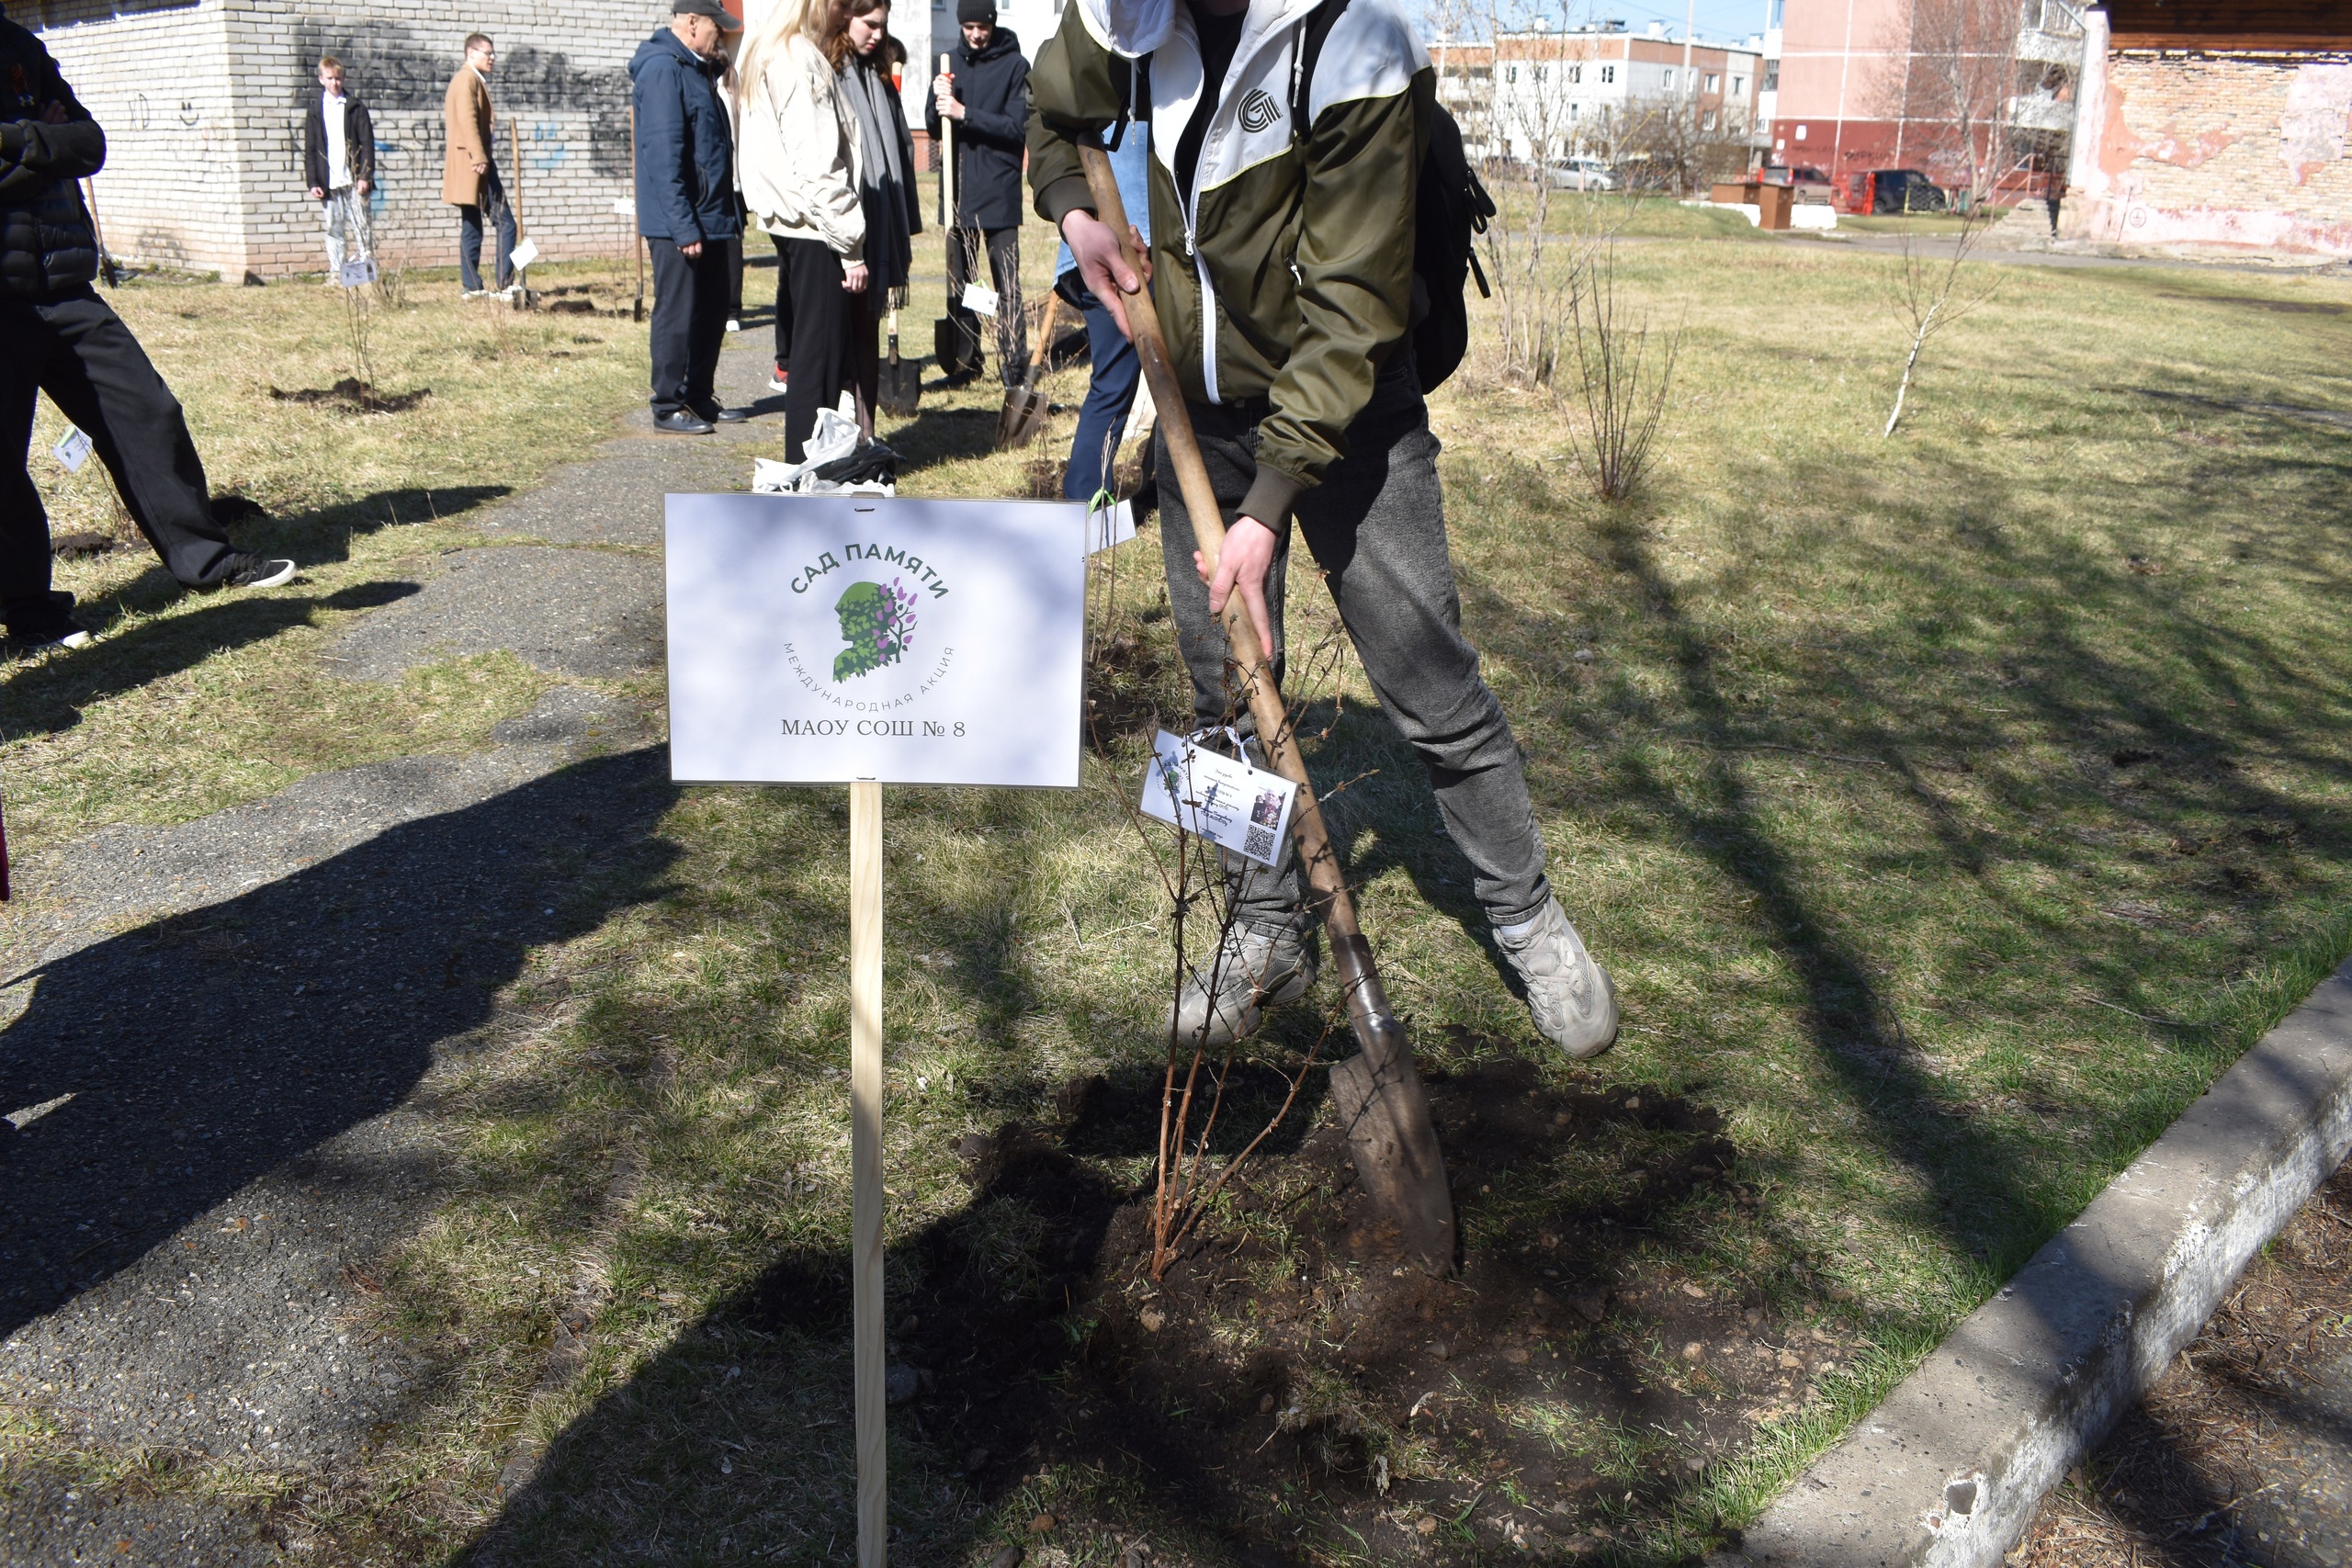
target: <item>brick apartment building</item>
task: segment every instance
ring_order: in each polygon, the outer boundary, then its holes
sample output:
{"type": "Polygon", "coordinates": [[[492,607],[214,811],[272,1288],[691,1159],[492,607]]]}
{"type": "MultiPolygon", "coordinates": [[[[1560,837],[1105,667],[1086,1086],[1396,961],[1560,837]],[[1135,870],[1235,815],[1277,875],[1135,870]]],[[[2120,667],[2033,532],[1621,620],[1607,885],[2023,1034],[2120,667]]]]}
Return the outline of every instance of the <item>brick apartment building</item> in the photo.
{"type": "Polygon", "coordinates": [[[1604,21],[1571,29],[1504,34],[1491,43],[1432,42],[1429,49],[1438,73],[1438,93],[1460,122],[1473,151],[1516,159],[1556,160],[1589,153],[1609,156],[1645,115],[1670,109],[1687,110],[1702,136],[1744,141],[1754,132],[1763,70],[1761,39],[1738,47],[1673,37],[1661,22],[1636,35],[1621,22],[1604,21]]]}
{"type": "MultiPolygon", "coordinates": [[[[469,0],[461,6],[416,0],[6,0],[7,16],[40,34],[109,138],[108,163],[93,185],[107,246],[124,260],[266,277],[320,270],[324,264],[316,210],[302,186],[300,137],[320,54],[331,51],[347,62],[350,86],[374,111],[379,184],[375,201],[379,254],[434,265],[455,263],[456,218],[439,200],[443,96],[470,31],[490,33],[500,46],[492,89],[501,119],[501,168],[527,232],[550,259],[629,254],[635,221],[614,209],[631,196],[627,61],[669,13],[668,0],[469,0]],[[514,167],[514,134],[520,130],[521,168],[514,167]]],[[[916,62],[929,57],[932,31],[953,35],[953,7],[903,4],[892,19],[916,62]]],[[[909,72],[906,102],[918,125],[925,73],[909,72]]],[[[1052,12],[1055,0],[1025,0],[1052,12]]]]}
{"type": "Polygon", "coordinates": [[[2352,256],[2352,161],[2347,161],[2347,128],[2352,126],[2352,6],[2340,0],[2111,0],[2089,16],[2090,38],[2061,233],[2066,237],[2137,244],[2255,248],[2278,252],[2352,256]]]}
{"type": "Polygon", "coordinates": [[[1819,167],[1845,192],[1849,175],[1874,168],[1920,168],[1945,186],[1962,186],[1990,162],[2001,191],[2012,195],[2053,188],[2064,170],[2075,112],[2075,85],[2084,50],[2083,0],[1785,0],[1768,130],[1774,162],[1819,167]]]}

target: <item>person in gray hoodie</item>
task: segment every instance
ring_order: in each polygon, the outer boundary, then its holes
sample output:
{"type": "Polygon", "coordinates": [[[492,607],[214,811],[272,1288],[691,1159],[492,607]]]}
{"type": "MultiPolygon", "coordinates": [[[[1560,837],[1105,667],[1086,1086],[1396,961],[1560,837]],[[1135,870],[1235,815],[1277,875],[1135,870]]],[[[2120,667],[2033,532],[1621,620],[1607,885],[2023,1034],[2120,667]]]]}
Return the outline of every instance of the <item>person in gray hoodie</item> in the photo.
{"type": "Polygon", "coordinates": [[[716,89],[723,33],[740,30],[741,23],[717,0],[673,0],[671,21],[639,47],[629,66],[635,111],[636,216],[652,259],[657,297],[650,324],[651,407],[655,429],[671,434],[710,434],[715,423],[742,421],[750,411],[722,407],[715,393],[715,373],[724,341],[729,293],[727,243],[742,231],[733,181],[734,141],[729,114],[716,89]]]}

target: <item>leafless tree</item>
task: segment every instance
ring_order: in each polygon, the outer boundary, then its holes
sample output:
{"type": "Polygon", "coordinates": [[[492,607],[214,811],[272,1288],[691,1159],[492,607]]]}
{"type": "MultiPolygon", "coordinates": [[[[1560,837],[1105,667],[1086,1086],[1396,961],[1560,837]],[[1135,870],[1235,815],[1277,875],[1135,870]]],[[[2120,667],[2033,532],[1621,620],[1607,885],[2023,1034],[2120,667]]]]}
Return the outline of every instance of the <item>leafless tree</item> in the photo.
{"type": "Polygon", "coordinates": [[[2014,111],[2030,73],[2039,81],[2041,66],[2021,62],[2019,51],[2024,17],[2019,0],[1905,0],[1886,39],[1889,65],[1876,90],[1880,111],[1899,123],[1898,161],[1924,167],[1973,208],[1984,200],[2020,161],[2014,111]]]}
{"type": "Polygon", "coordinates": [[[1990,299],[1997,288],[1998,276],[1989,266],[1969,265],[1977,243],[1994,219],[1983,202],[1976,202],[1964,214],[1956,233],[1940,236],[1904,235],[1903,266],[1895,286],[1895,307],[1909,327],[1909,343],[1893,409],[1881,434],[1890,438],[1899,426],[1924,348],[1936,334],[1990,299]]]}

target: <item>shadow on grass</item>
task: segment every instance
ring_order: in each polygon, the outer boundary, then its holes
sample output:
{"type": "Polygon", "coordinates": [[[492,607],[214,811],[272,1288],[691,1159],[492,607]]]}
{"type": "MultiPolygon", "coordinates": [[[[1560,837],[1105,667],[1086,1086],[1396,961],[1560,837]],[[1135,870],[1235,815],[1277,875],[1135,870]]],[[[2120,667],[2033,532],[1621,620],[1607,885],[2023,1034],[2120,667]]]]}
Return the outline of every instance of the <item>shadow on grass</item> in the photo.
{"type": "MultiPolygon", "coordinates": [[[[1716,1112],[1648,1088],[1557,1091],[1521,1059],[1491,1057],[1431,1087],[1462,1166],[1466,1221],[1482,1238],[1464,1284],[1439,1283],[1383,1259],[1336,1131],[1324,1127],[1283,1153],[1293,1177],[1249,1190],[1156,1286],[1141,1272],[1147,1211],[1097,1160],[1151,1149],[1158,1132],[1157,1081],[1080,1080],[1044,1103],[1049,1113],[959,1144],[969,1201],[893,1244],[887,1256],[888,1355],[919,1391],[890,1415],[896,1554],[919,1562],[960,1561],[986,1508],[1017,1504],[1039,1471],[1092,1477],[1093,1495],[1050,1499],[1066,1547],[1105,1529],[1142,1534],[1187,1561],[1275,1565],[1350,1551],[1349,1534],[1397,1559],[1419,1542],[1400,1507],[1455,1518],[1486,1492],[1483,1483],[1425,1471],[1388,1481],[1373,1458],[1424,1409],[1430,1438],[1465,1441],[1529,1492],[1615,1508],[1634,1494],[1656,1506],[1673,1490],[1666,1460],[1710,1414],[1642,1366],[1645,1340],[1739,1336],[1741,1303],[1657,1291],[1641,1304],[1612,1297],[1651,1223],[1719,1188],[1733,1156],[1716,1112]],[[1607,1435],[1587,1450],[1546,1428],[1457,1430],[1445,1411],[1560,1395],[1561,1367],[1573,1364],[1573,1417],[1607,1435]],[[1490,1196],[1562,1157],[1634,1167],[1624,1179],[1570,1199],[1490,1196]],[[1331,1282],[1330,1321],[1308,1279],[1331,1282]]],[[[749,1551],[794,1564],[839,1561],[854,1529],[848,1489],[850,1278],[845,1252],[794,1247],[572,1424],[462,1562],[709,1561],[749,1551]]],[[[1512,1493],[1487,1495],[1465,1539],[1500,1549],[1546,1511],[1512,1493]]]]}
{"type": "Polygon", "coordinates": [[[62,731],[79,724],[83,709],[178,673],[226,651],[266,640],[291,627],[312,624],[318,612],[379,608],[422,591],[416,582],[388,581],[358,584],[316,597],[277,594],[266,597],[227,594],[189,613],[144,620],[127,631],[102,634],[94,646],[19,667],[0,688],[0,729],[11,735],[62,731]]]}
{"type": "MultiPolygon", "coordinates": [[[[317,596],[220,590],[200,596],[195,608],[146,619],[126,631],[115,631],[128,608],[153,611],[187,593],[157,566],[107,597],[82,604],[76,615],[98,636],[94,647],[0,669],[0,733],[56,732],[76,725],[81,709],[185,671],[224,652],[266,640],[293,626],[311,624],[317,612],[374,609],[418,592],[419,584],[400,580],[359,583],[317,596]]],[[[401,525],[450,521],[510,493],[503,485],[394,489],[314,511],[231,525],[241,548],[284,552],[311,565],[345,559],[354,536],[401,525]]]]}
{"type": "MultiPolygon", "coordinates": [[[[530,948],[594,929],[614,911],[653,897],[673,855],[649,833],[673,797],[662,750],[650,750],[576,763],[476,805],[403,821],[359,845],[249,892],[136,928],[43,964],[15,984],[35,987],[22,1013],[0,1033],[0,1105],[11,1112],[71,1097],[0,1144],[0,1337],[130,1267],[188,1222],[261,1176],[292,1163],[297,1180],[319,1145],[401,1103],[445,1045],[492,1019],[497,989],[515,977],[530,948]],[[581,823],[602,825],[594,856],[577,853],[581,823]]],[[[453,763],[420,757],[365,769],[383,796],[430,796],[453,763]]],[[[307,1174],[367,1188],[397,1176],[356,1156],[307,1174]]],[[[71,894],[85,901],[117,896],[125,869],[87,870],[71,894]]],[[[393,1238],[343,1234],[327,1245],[336,1258],[361,1258],[393,1238]]]]}
{"type": "MultiPolygon", "coordinates": [[[[1823,465],[1740,475],[1756,494],[1837,495],[1845,513],[1902,517],[1910,547],[1897,553],[1827,521],[1732,529],[1732,566],[1696,588],[1668,573],[1638,509],[1606,514],[1595,528],[1611,569],[1583,611],[1611,629],[1600,639],[1666,677],[1666,690],[1577,671],[1556,628],[1486,589],[1471,598],[1498,650],[1577,696],[1561,709],[1561,730],[1596,742],[1606,771],[1538,807],[1617,815],[1631,834],[1702,861],[1724,894],[1725,922],[1758,936],[1798,979],[1803,1029],[1881,1159],[1918,1178],[1917,1223],[1945,1233],[1992,1278],[2009,1273],[2073,1213],[2085,1176],[2125,1159],[2180,1108],[2168,1092],[2033,1087],[2021,1100],[2031,1119],[1982,1113],[1911,1037],[1890,998],[1890,969],[1924,941],[1930,972],[1963,989],[2001,961],[2051,1009],[2097,996],[2149,1014],[2149,983],[2227,977],[2276,956],[2259,942],[2215,938],[2199,922],[2111,893],[2088,921],[2064,910],[2109,874],[2125,835],[2164,836],[2154,864],[2209,907],[2309,901],[2333,884],[2313,870],[2352,860],[2352,831],[2338,816],[2267,781],[2282,770],[2340,790],[2352,772],[2334,740],[2352,719],[2341,671],[2311,664],[2312,632],[2229,615],[2208,581],[2191,590],[2159,556],[2169,542],[2212,544],[2216,496],[2267,493],[2274,505],[2233,510],[2234,558],[2307,582],[2339,569],[2352,548],[2352,450],[2301,437],[2299,449],[2235,449],[2197,458],[2187,482],[2147,482],[2096,471],[2069,475],[2064,510],[2032,479],[1965,452],[1923,446],[1907,454],[1900,479],[1823,465]],[[1798,629],[1799,641],[1742,639],[1741,607],[1799,563],[1814,581],[1858,583],[1859,610],[1844,626],[1798,629]],[[1766,761],[1825,770],[1822,787],[1871,818],[1850,849],[1787,840],[1785,787],[1759,795],[1752,771],[1766,761]],[[2070,878],[2052,898],[1995,874],[2006,860],[2070,878]],[[1966,931],[1925,930],[1956,913],[1939,887],[1966,884],[1966,931]],[[1823,855],[1862,854],[1880,887],[1823,855]],[[1782,696],[1759,705],[1751,690],[1777,681],[1782,696]],[[2089,1130],[2087,1151],[2058,1135],[2067,1126],[2089,1130]],[[2065,510],[2098,520],[2097,529],[2064,527],[2065,510]],[[1861,884],[1859,898],[1828,891],[1841,878],[1861,884]],[[1680,761],[1652,741],[1699,751],[1680,761]]],[[[2210,1077],[2250,1041],[2235,1017],[2168,1044],[2210,1077]]]]}

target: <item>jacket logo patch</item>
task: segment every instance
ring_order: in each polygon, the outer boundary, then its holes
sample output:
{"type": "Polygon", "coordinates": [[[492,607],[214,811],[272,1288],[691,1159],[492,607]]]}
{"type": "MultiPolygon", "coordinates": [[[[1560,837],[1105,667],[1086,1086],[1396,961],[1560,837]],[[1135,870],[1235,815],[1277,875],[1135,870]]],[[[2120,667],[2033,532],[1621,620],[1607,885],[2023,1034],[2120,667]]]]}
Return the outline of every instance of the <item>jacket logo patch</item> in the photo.
{"type": "Polygon", "coordinates": [[[1264,89],[1254,89],[1245,96],[1239,110],[1239,121],[1244,130],[1252,133],[1261,132],[1274,124],[1281,117],[1282,111],[1276,101],[1264,89]]]}

